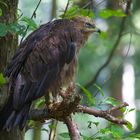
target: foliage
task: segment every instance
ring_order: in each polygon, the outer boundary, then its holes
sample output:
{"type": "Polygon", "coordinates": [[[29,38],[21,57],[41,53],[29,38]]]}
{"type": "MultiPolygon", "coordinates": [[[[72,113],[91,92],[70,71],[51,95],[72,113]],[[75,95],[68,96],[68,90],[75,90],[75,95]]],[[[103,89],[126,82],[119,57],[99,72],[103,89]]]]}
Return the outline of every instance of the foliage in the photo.
{"type": "MultiPolygon", "coordinates": [[[[62,12],[64,13],[61,15],[59,16],[61,17],[69,18],[80,15],[81,16],[88,16],[92,18],[95,17],[94,14],[94,12],[93,11],[89,9],[82,8],[78,7],[80,6],[74,5],[70,7],[66,12],[65,14],[63,10],[62,12]]],[[[122,17],[126,16],[124,12],[120,9],[115,10],[107,9],[103,9],[99,11],[99,15],[101,18],[105,18],[106,19],[114,16],[117,17],[122,17]]]]}
{"type": "Polygon", "coordinates": [[[39,99],[38,99],[35,104],[35,107],[33,108],[38,109],[44,107],[45,103],[45,98],[43,97],[39,99]]]}
{"type": "Polygon", "coordinates": [[[88,105],[91,106],[95,106],[95,103],[94,98],[93,98],[91,93],[85,88],[81,85],[80,84],[76,84],[82,89],[83,92],[86,96],[88,100],[87,101],[88,105]]]}
{"type": "Polygon", "coordinates": [[[71,137],[68,136],[70,135],[69,134],[68,132],[63,132],[65,133],[58,134],[62,137],[66,139],[71,137]]]}
{"type": "Polygon", "coordinates": [[[104,9],[99,12],[99,16],[106,19],[107,18],[114,16],[118,17],[122,17],[126,16],[122,10],[120,9],[114,10],[108,9],[104,9]]]}
{"type": "MultiPolygon", "coordinates": [[[[0,23],[0,37],[1,37],[5,36],[8,32],[13,33],[15,33],[21,36],[25,36],[27,34],[27,30],[26,32],[27,26],[28,28],[29,26],[28,31],[32,31],[36,29],[37,29],[38,26],[34,20],[29,18],[30,17],[25,16],[23,17],[21,16],[18,20],[17,22],[11,23],[10,24],[0,23]]],[[[0,16],[2,16],[2,9],[0,9],[0,16]]]]}
{"type": "Polygon", "coordinates": [[[1,37],[6,35],[7,34],[8,28],[6,25],[7,24],[0,23],[0,35],[1,37]]]}
{"type": "Polygon", "coordinates": [[[29,26],[29,29],[33,31],[33,30],[37,29],[38,26],[37,26],[36,22],[32,19],[28,17],[22,17],[20,20],[20,22],[23,22],[27,25],[25,26],[29,26]]]}
{"type": "Polygon", "coordinates": [[[2,73],[0,73],[0,86],[6,83],[6,79],[4,77],[2,73]]]}
{"type": "Polygon", "coordinates": [[[0,7],[0,16],[2,16],[2,9],[0,7]]]}
{"type": "Polygon", "coordinates": [[[84,9],[79,7],[80,6],[74,5],[76,6],[72,6],[65,12],[67,13],[63,13],[63,14],[59,16],[62,17],[67,18],[71,18],[75,16],[88,16],[92,18],[94,17],[94,14],[92,10],[88,9],[84,9]]]}
{"type": "MultiPolygon", "coordinates": [[[[106,127],[104,128],[100,128],[99,130],[98,126],[100,125],[100,122],[88,121],[88,127],[89,129],[93,129],[93,126],[97,126],[96,127],[98,131],[96,133],[89,137],[84,135],[85,134],[81,134],[81,136],[83,139],[84,140],[96,140],[113,139],[123,139],[132,138],[133,135],[136,138],[140,137],[139,136],[139,134],[129,133],[126,137],[126,132],[124,128],[124,127],[111,123],[106,127]]],[[[99,91],[101,93],[102,97],[103,98],[96,102],[96,100],[98,100],[95,96],[94,99],[94,104],[92,104],[93,102],[92,98],[93,99],[92,95],[89,91],[79,84],[77,84],[82,90],[82,91],[88,98],[87,100],[91,103],[90,105],[95,107],[96,108],[101,108],[98,106],[102,106],[108,105],[115,106],[120,104],[120,101],[118,101],[112,97],[105,97],[104,91],[103,90],[99,85],[95,84],[94,85],[99,91]]],[[[125,115],[136,109],[132,108],[124,107],[126,108],[121,109],[122,115],[123,116],[118,116],[121,118],[125,115]]],[[[125,125],[126,127],[129,131],[133,131],[134,130],[132,124],[128,121],[127,125],[125,125]]],[[[61,135],[62,137],[64,136],[62,135],[61,135]]]]}

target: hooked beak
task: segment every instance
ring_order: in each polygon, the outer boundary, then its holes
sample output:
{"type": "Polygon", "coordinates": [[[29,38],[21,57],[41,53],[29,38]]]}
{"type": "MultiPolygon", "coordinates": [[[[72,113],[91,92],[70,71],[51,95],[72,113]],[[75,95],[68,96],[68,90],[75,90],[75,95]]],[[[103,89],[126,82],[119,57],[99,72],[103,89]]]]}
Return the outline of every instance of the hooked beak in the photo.
{"type": "Polygon", "coordinates": [[[90,24],[90,26],[88,26],[89,30],[91,30],[93,32],[101,33],[101,30],[94,25],[90,24]]]}
{"type": "Polygon", "coordinates": [[[101,31],[101,30],[97,28],[96,29],[96,33],[97,31],[100,35],[101,31]]]}
{"type": "Polygon", "coordinates": [[[96,32],[100,34],[101,32],[101,30],[99,28],[95,27],[92,28],[93,32],[96,32]]]}

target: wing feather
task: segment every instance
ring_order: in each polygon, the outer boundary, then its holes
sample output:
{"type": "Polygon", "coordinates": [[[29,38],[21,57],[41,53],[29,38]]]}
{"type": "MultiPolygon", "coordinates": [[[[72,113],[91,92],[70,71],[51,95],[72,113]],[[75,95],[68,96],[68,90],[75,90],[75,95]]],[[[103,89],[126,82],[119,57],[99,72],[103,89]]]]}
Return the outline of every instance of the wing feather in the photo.
{"type": "Polygon", "coordinates": [[[60,72],[65,63],[69,64],[73,59],[75,56],[76,47],[74,41],[75,43],[75,34],[71,35],[65,28],[61,32],[55,28],[54,31],[56,31],[52,33],[53,27],[55,27],[56,23],[50,23],[41,27],[30,35],[23,43],[13,58],[5,73],[6,76],[11,77],[15,83],[14,91],[14,99],[13,103],[16,110],[18,110],[27,103],[44,95],[45,90],[47,90],[52,83],[60,72]],[[21,74],[22,75],[22,79],[18,79],[18,78],[21,74]],[[23,81],[25,82],[20,82],[23,81]]]}

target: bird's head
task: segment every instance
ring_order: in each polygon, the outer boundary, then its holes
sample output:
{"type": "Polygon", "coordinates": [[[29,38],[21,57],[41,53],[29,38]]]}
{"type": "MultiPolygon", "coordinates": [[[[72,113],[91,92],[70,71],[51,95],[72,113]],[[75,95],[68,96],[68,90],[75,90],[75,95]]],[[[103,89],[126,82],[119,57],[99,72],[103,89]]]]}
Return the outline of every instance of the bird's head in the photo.
{"type": "Polygon", "coordinates": [[[101,31],[95,26],[95,22],[93,21],[94,20],[88,17],[78,16],[76,16],[72,18],[72,21],[74,21],[76,28],[80,30],[83,34],[87,36],[94,32],[96,32],[100,33],[101,31]]]}

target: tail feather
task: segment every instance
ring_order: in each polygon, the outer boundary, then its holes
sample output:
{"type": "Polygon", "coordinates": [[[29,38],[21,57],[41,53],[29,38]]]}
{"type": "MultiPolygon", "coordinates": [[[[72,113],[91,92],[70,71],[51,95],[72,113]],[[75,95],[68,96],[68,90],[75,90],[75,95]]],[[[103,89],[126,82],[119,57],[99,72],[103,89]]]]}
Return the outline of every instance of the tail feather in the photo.
{"type": "Polygon", "coordinates": [[[6,104],[0,112],[0,130],[2,130],[6,122],[13,110],[13,104],[12,106],[13,102],[12,104],[13,98],[13,96],[10,96],[6,104]]]}
{"type": "Polygon", "coordinates": [[[16,112],[14,110],[12,113],[6,122],[6,123],[3,128],[4,129],[6,129],[8,131],[12,129],[13,124],[15,117],[16,112]],[[10,125],[9,126],[9,124],[10,124],[10,125]]]}
{"type": "Polygon", "coordinates": [[[14,110],[11,99],[10,98],[8,102],[0,113],[0,129],[4,129],[8,131],[9,131],[13,128],[17,126],[20,126],[18,127],[22,130],[25,126],[28,119],[28,115],[31,104],[31,103],[28,104],[22,107],[22,109],[18,111],[14,110]]]}

